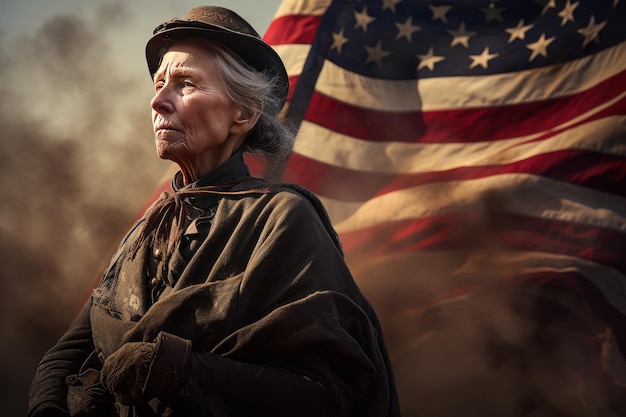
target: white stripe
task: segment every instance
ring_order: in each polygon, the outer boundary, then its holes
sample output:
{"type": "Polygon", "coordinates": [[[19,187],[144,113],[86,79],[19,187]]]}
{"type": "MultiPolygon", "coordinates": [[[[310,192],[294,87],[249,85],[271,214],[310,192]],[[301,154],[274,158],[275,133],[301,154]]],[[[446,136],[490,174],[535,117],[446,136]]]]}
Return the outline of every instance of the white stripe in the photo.
{"type": "MultiPolygon", "coordinates": [[[[620,310],[622,314],[626,314],[626,276],[611,267],[576,257],[536,252],[481,251],[477,251],[469,256],[464,266],[456,272],[460,275],[470,275],[492,277],[510,277],[516,275],[534,274],[545,272],[554,272],[558,273],[575,272],[583,276],[597,287],[613,306],[620,310]]],[[[454,256],[454,252],[450,253],[454,256]]]]}
{"type": "Polygon", "coordinates": [[[332,0],[284,0],[279,6],[275,14],[274,18],[277,18],[288,15],[323,15],[328,7],[332,2],[332,0]]]}
{"type": "MultiPolygon", "coordinates": [[[[468,255],[467,251],[441,251],[415,252],[410,255],[414,260],[413,264],[423,269],[431,266],[429,270],[438,271],[444,269],[439,277],[449,284],[445,288],[456,282],[460,282],[458,277],[464,282],[470,282],[478,286],[483,285],[489,286],[503,282],[517,276],[546,273],[564,273],[573,272],[580,275],[596,286],[608,301],[623,314],[626,314],[626,276],[613,268],[577,257],[540,252],[527,252],[499,250],[486,250],[476,249],[468,255]]],[[[355,269],[368,270],[368,261],[388,264],[391,269],[398,262],[397,257],[402,256],[391,253],[384,256],[371,259],[361,259],[355,269]]],[[[410,316],[423,310],[424,305],[416,305],[414,310],[402,311],[403,316],[410,316]]],[[[411,282],[403,282],[403,288],[409,288],[424,285],[418,278],[411,282]]],[[[441,287],[436,287],[432,291],[441,290],[441,287]]],[[[432,287],[424,287],[425,291],[432,287]]],[[[448,302],[449,298],[441,301],[448,302]]]]}
{"type": "Polygon", "coordinates": [[[276,45],[271,47],[278,53],[282,60],[289,76],[293,76],[300,75],[310,50],[310,44],[286,44],[282,45],[276,45]]]}
{"type": "Polygon", "coordinates": [[[364,202],[348,203],[320,196],[338,232],[343,232],[382,225],[390,222],[427,217],[448,212],[468,213],[468,223],[474,219],[478,228],[480,222],[486,223],[497,217],[498,213],[504,212],[517,214],[525,216],[564,221],[611,229],[621,232],[626,232],[626,206],[624,198],[559,181],[537,176],[522,174],[504,174],[480,179],[434,183],[388,193],[364,202]]]}
{"type": "Polygon", "coordinates": [[[360,287],[376,297],[380,288],[371,280],[358,278],[368,276],[368,270],[393,270],[401,263],[406,270],[411,266],[421,271],[428,271],[428,274],[405,276],[400,280],[392,278],[392,286],[410,291],[420,288],[422,296],[431,298],[431,302],[421,302],[413,305],[400,302],[393,311],[397,320],[406,322],[413,316],[421,314],[430,305],[450,302],[464,295],[451,294],[445,298],[432,298],[443,294],[460,283],[470,283],[478,288],[482,285],[493,288],[499,284],[508,284],[512,278],[524,275],[548,273],[576,273],[595,285],[610,303],[626,315],[626,276],[610,266],[575,257],[541,252],[515,251],[477,248],[471,251],[441,250],[415,251],[408,254],[404,252],[393,252],[374,257],[348,258],[349,265],[360,287]]]}
{"type": "Polygon", "coordinates": [[[626,156],[626,116],[612,116],[586,123],[539,141],[531,141],[544,133],[505,140],[475,143],[416,144],[395,142],[369,142],[345,136],[306,121],[302,125],[293,150],[297,154],[331,165],[358,171],[382,173],[419,173],[445,170],[462,167],[512,163],[549,152],[571,149],[598,151],[626,156]]]}
{"type": "Polygon", "coordinates": [[[341,101],[357,106],[379,110],[396,111],[427,111],[500,106],[534,102],[561,97],[582,92],[615,75],[626,70],[626,41],[593,55],[574,61],[552,66],[517,72],[485,76],[439,77],[408,81],[395,81],[381,80],[355,74],[339,67],[329,61],[325,61],[316,86],[317,91],[341,101]]]}

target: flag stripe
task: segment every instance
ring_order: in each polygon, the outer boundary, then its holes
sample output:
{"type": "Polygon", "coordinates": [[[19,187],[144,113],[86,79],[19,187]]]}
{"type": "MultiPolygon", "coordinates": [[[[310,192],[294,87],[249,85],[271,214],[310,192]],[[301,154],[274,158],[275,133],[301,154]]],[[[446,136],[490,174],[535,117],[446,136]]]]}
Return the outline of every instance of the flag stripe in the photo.
{"type": "MultiPolygon", "coordinates": [[[[523,160],[543,153],[571,149],[594,151],[626,156],[626,142],[622,139],[626,134],[626,116],[621,115],[601,118],[577,125],[563,131],[553,131],[539,135],[483,143],[463,144],[410,144],[394,142],[380,143],[372,143],[337,134],[321,127],[305,122],[302,127],[300,140],[296,142],[289,164],[289,168],[310,180],[315,179],[305,174],[309,172],[329,176],[325,171],[337,169],[346,169],[368,173],[422,173],[454,169],[460,167],[505,164],[523,160]],[[298,163],[309,160],[306,167],[299,168],[298,163]]],[[[341,170],[337,173],[346,174],[341,170]]]]}
{"type": "Polygon", "coordinates": [[[288,102],[290,102],[293,96],[293,94],[296,84],[297,86],[297,81],[299,77],[291,77],[290,75],[289,80],[289,82],[290,88],[288,92],[287,97],[288,102]]]}
{"type": "Polygon", "coordinates": [[[309,15],[287,15],[278,18],[273,21],[264,35],[264,40],[273,46],[289,44],[309,44],[313,42],[321,20],[321,16],[309,15]]]}
{"type": "Polygon", "coordinates": [[[613,107],[614,114],[626,113],[626,93],[621,86],[626,85],[626,70],[592,88],[575,95],[530,103],[493,107],[422,112],[421,111],[399,112],[381,111],[348,104],[319,93],[314,93],[304,119],[310,122],[321,125],[336,132],[368,141],[440,143],[453,142],[472,142],[499,139],[527,135],[556,128],[581,116],[587,117],[602,108],[603,103],[617,100],[613,107]],[[507,120],[494,130],[494,120],[507,120]],[[341,117],[327,118],[328,113],[341,115],[341,117]]]}
{"type": "MultiPolygon", "coordinates": [[[[626,314],[626,309],[622,302],[626,292],[622,274],[613,268],[581,258],[555,254],[549,254],[533,251],[511,251],[475,250],[465,263],[458,265],[438,291],[434,290],[414,292],[414,308],[400,308],[392,320],[404,322],[423,312],[425,308],[462,296],[468,295],[483,288],[508,287],[513,283],[525,282],[532,280],[539,284],[557,280],[565,284],[574,282],[578,284],[586,282],[594,285],[610,304],[623,314],[626,314]],[[480,275],[484,277],[483,281],[463,281],[462,276],[480,275]],[[509,277],[507,281],[495,280],[492,277],[504,277],[509,277]],[[465,285],[459,285],[459,280],[465,285]]],[[[421,265],[428,265],[430,261],[436,264],[448,262],[453,258],[467,259],[467,251],[448,250],[444,251],[431,250],[412,254],[388,253],[384,261],[389,264],[406,262],[408,258],[418,271],[421,265]]],[[[382,258],[363,258],[359,268],[370,268],[382,258]]],[[[409,290],[413,282],[393,281],[391,285],[409,290]]]]}
{"type": "Polygon", "coordinates": [[[279,6],[274,16],[274,19],[279,19],[287,15],[323,15],[327,8],[332,2],[332,0],[317,0],[313,1],[299,0],[294,1],[283,1],[279,6]]]}
{"type": "Polygon", "coordinates": [[[575,257],[609,266],[622,273],[626,273],[626,259],[622,254],[622,248],[626,247],[626,233],[620,233],[612,230],[569,222],[516,215],[512,214],[502,216],[486,224],[473,223],[472,215],[443,213],[439,215],[384,224],[376,227],[354,230],[342,234],[342,241],[345,250],[353,256],[366,259],[386,254],[430,250],[466,251],[481,249],[481,244],[497,245],[498,250],[537,252],[575,257]]]}
{"type": "MultiPolygon", "coordinates": [[[[281,45],[273,47],[281,57],[287,71],[288,75],[296,80],[298,79],[301,73],[307,56],[310,50],[310,45],[289,45],[287,46],[281,45]],[[287,49],[289,53],[282,52],[287,49]]],[[[290,90],[292,90],[294,86],[290,81],[290,90]]]]}
{"type": "Polygon", "coordinates": [[[310,190],[319,195],[334,199],[357,202],[392,192],[430,183],[457,180],[467,180],[488,177],[493,175],[514,173],[540,175],[552,179],[559,180],[626,197],[626,187],[621,186],[626,182],[626,158],[599,152],[587,152],[580,150],[563,150],[537,155],[523,160],[501,165],[459,167],[443,171],[435,171],[411,174],[400,174],[357,171],[338,166],[323,165],[318,162],[296,154],[292,155],[291,168],[285,179],[289,181],[302,180],[306,181],[310,190]]]}
{"type": "Polygon", "coordinates": [[[623,198],[610,194],[542,177],[525,174],[503,174],[494,176],[476,179],[431,183],[416,187],[404,189],[383,195],[364,202],[349,202],[320,197],[336,223],[336,229],[341,233],[396,221],[422,217],[447,212],[474,210],[485,215],[489,214],[485,209],[499,209],[525,216],[532,216],[579,222],[583,224],[599,226],[622,232],[626,230],[626,206],[623,198]],[[492,196],[498,196],[499,206],[484,206],[491,203],[492,196]]]}

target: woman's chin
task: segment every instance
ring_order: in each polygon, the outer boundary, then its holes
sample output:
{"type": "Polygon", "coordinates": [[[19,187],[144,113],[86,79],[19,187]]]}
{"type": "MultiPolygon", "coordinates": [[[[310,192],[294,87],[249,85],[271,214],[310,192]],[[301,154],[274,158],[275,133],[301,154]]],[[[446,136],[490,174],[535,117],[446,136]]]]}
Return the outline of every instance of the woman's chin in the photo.
{"type": "Polygon", "coordinates": [[[157,137],[155,140],[157,155],[162,159],[171,160],[175,161],[176,157],[181,153],[181,147],[182,147],[180,142],[172,142],[167,140],[161,139],[157,137]]]}

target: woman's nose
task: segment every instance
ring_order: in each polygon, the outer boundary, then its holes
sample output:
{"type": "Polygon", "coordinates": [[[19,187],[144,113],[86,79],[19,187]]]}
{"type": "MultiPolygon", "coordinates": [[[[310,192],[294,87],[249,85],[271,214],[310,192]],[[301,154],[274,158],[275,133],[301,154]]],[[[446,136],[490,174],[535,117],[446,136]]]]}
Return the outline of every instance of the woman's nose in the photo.
{"type": "Polygon", "coordinates": [[[167,114],[173,112],[173,104],[170,99],[170,95],[168,92],[168,88],[164,86],[157,91],[151,101],[151,105],[152,109],[158,113],[163,114],[167,114]]]}

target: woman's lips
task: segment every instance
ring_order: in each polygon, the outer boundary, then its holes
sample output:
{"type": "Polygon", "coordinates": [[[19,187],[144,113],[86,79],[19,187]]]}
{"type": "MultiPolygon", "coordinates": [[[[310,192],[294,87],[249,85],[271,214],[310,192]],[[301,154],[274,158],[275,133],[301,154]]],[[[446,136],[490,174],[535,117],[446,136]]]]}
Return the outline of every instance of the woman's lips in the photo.
{"type": "Polygon", "coordinates": [[[155,120],[154,127],[154,131],[155,133],[162,130],[181,131],[183,129],[179,129],[176,125],[161,118],[157,118],[157,120],[155,120]]]}

